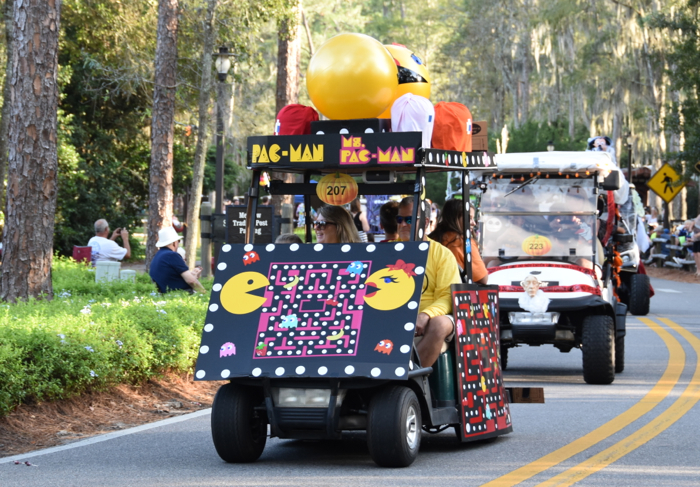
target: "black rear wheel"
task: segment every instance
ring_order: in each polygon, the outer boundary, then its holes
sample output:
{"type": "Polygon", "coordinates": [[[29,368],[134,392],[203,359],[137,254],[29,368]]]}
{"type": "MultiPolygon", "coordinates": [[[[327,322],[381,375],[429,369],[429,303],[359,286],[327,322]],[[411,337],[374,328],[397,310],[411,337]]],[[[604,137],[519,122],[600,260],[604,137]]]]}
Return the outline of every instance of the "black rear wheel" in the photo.
{"type": "Polygon", "coordinates": [[[501,345],[500,348],[500,366],[502,370],[506,370],[508,365],[508,347],[501,345]]]}
{"type": "Polygon", "coordinates": [[[410,388],[402,386],[390,386],[375,394],[371,400],[368,413],[367,439],[370,455],[377,465],[384,467],[407,467],[415,461],[420,447],[422,426],[420,405],[415,394],[410,388]]]}
{"type": "Polygon", "coordinates": [[[650,281],[648,276],[644,274],[633,274],[630,279],[629,310],[632,315],[639,316],[643,316],[649,314],[650,302],[650,281]]]}
{"type": "Polygon", "coordinates": [[[262,390],[258,388],[249,388],[230,383],[219,388],[212,405],[211,422],[212,438],[217,452],[224,461],[231,463],[246,463],[256,461],[261,455],[265,446],[267,435],[267,422],[265,416],[253,408],[263,403],[262,390]]]}
{"type": "Polygon", "coordinates": [[[615,338],[615,373],[620,373],[624,371],[625,363],[625,349],[624,351],[625,338],[624,336],[615,338]]]}
{"type": "Polygon", "coordinates": [[[590,384],[609,384],[614,381],[615,371],[615,332],[613,319],[606,315],[595,315],[585,317],[583,321],[582,342],[583,370],[584,380],[590,384]]]}

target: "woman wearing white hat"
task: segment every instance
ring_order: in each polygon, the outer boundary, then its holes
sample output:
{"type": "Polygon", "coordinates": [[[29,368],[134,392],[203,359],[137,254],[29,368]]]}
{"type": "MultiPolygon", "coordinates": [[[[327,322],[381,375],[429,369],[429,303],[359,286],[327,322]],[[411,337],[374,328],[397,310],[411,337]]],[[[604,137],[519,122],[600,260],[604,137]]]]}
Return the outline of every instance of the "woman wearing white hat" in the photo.
{"type": "Polygon", "coordinates": [[[189,269],[182,258],[178,253],[179,242],[182,237],[178,235],[174,228],[170,226],[159,231],[157,245],[160,249],[156,254],[151,262],[149,274],[161,293],[163,293],[174,290],[184,290],[192,292],[192,289],[202,293],[206,291],[198,280],[202,270],[200,266],[192,270],[189,269]]]}

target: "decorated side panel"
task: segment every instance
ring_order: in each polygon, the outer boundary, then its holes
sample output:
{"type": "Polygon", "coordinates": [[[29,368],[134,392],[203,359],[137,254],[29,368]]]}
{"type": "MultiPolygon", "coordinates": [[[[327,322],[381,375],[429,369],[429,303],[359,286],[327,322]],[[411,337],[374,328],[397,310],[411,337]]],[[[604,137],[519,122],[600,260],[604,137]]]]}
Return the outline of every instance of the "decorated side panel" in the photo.
{"type": "Polygon", "coordinates": [[[200,347],[195,376],[199,380],[219,380],[235,377],[361,377],[383,379],[406,379],[411,366],[411,350],[429,245],[426,241],[382,244],[346,244],[224,245],[221,251],[200,347]]]}
{"type": "Polygon", "coordinates": [[[496,166],[493,160],[493,155],[487,152],[466,152],[438,149],[422,148],[419,155],[420,161],[424,166],[429,167],[463,168],[470,169],[484,169],[492,166],[496,170],[496,166]]]}
{"type": "Polygon", "coordinates": [[[497,287],[479,287],[472,285],[462,284],[452,286],[454,315],[456,324],[457,350],[456,360],[457,364],[458,387],[460,392],[460,408],[462,416],[461,438],[465,441],[500,435],[512,431],[511,419],[507,397],[504,387],[499,357],[500,349],[499,335],[498,296],[497,287]]]}

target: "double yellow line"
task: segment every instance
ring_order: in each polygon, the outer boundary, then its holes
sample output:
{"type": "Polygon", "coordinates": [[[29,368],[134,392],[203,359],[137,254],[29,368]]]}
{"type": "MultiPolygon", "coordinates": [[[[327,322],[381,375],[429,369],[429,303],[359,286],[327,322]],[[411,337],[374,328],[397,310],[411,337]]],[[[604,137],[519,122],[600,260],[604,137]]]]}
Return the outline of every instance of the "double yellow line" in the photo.
{"type": "MultiPolygon", "coordinates": [[[[593,431],[569,444],[535,461],[484,485],[492,487],[512,486],[524,481],[566,460],[618,432],[650,411],[667,397],[677,383],[685,365],[685,353],[680,343],[663,328],[648,318],[638,318],[657,333],[667,346],[669,353],[669,360],[665,372],[653,388],[634,406],[593,431]]],[[[569,486],[604,468],[658,435],[678,420],[700,400],[700,340],[682,327],[668,319],[660,318],[662,322],[682,336],[695,349],[697,360],[696,370],[689,385],[677,400],[666,410],[646,425],[609,448],[541,484],[545,486],[569,486]]]]}

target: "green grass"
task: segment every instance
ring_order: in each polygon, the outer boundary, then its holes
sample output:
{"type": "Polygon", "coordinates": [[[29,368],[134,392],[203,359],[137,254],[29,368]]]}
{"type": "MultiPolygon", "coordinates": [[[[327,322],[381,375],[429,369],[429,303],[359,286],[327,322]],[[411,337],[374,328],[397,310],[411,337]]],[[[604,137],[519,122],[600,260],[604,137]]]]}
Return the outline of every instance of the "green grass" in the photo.
{"type": "MultiPolygon", "coordinates": [[[[135,283],[119,281],[99,284],[94,282],[94,272],[85,266],[67,259],[55,258],[53,276],[55,296],[53,300],[34,300],[0,306],[0,417],[7,414],[21,403],[67,398],[90,390],[100,390],[119,383],[136,383],[168,371],[189,371],[193,369],[209,296],[176,292],[158,295],[147,274],[138,275],[135,283]]],[[[210,278],[202,283],[208,288],[213,284],[210,278]]]]}

